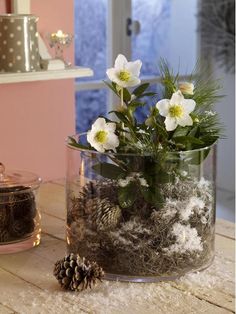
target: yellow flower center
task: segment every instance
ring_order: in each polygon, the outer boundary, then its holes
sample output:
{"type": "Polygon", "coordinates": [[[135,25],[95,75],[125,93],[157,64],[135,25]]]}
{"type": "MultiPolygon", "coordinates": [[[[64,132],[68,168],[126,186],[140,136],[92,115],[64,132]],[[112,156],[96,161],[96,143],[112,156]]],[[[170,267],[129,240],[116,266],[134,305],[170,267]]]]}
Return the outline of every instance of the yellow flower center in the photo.
{"type": "Polygon", "coordinates": [[[121,81],[128,82],[130,80],[131,76],[131,74],[127,71],[121,71],[119,74],[119,78],[121,81]]]}
{"type": "Polygon", "coordinates": [[[174,105],[169,108],[169,113],[172,118],[178,118],[182,117],[183,113],[184,113],[183,109],[181,105],[174,105]]]}
{"type": "Polygon", "coordinates": [[[103,144],[106,142],[107,138],[107,132],[105,131],[98,131],[95,136],[95,139],[98,143],[103,144]]]}

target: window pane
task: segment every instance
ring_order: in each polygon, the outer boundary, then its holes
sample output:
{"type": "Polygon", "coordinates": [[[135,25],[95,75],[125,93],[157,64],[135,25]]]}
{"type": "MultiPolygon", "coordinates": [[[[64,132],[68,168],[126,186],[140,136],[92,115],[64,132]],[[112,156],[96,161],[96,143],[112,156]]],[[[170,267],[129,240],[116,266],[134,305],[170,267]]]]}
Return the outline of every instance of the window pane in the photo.
{"type": "Polygon", "coordinates": [[[79,66],[89,67],[94,70],[94,77],[82,80],[91,80],[104,79],[106,71],[106,28],[107,6],[107,0],[75,0],[75,64],[79,66]]]}
{"type": "Polygon", "coordinates": [[[133,59],[141,59],[143,63],[142,75],[157,75],[158,73],[157,67],[161,56],[162,57],[168,60],[171,66],[176,70],[180,69],[180,74],[186,74],[192,70],[196,62],[197,44],[197,0],[171,0],[151,0],[147,1],[139,0],[133,0],[133,19],[138,20],[141,24],[141,33],[136,36],[134,36],[132,41],[133,59]]]}
{"type": "Polygon", "coordinates": [[[81,91],[76,93],[76,131],[77,133],[89,131],[87,130],[90,129],[92,124],[96,119],[99,115],[101,115],[105,116],[107,112],[107,90],[103,89],[99,89],[101,90],[97,90],[81,91]]]}
{"type": "MultiPolygon", "coordinates": [[[[107,4],[107,0],[75,0],[75,65],[92,68],[94,71],[94,77],[78,79],[80,81],[102,80],[105,78],[106,68],[106,47],[107,43],[106,34],[107,4]]],[[[84,132],[88,130],[98,115],[104,115],[107,111],[107,92],[104,90],[89,90],[76,93],[76,132],[84,132]]]]}

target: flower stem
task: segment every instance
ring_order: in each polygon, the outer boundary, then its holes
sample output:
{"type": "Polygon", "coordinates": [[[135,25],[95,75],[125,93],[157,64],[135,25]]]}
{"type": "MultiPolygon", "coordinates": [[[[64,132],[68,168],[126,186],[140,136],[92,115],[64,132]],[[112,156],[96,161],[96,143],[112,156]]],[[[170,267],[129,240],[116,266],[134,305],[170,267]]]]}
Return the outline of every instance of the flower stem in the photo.
{"type": "Polygon", "coordinates": [[[121,107],[125,106],[124,105],[124,90],[125,89],[121,88],[121,97],[120,95],[121,99],[121,107]]]}
{"type": "MultiPolygon", "coordinates": [[[[120,93],[121,101],[121,107],[123,110],[124,104],[124,90],[122,86],[121,91],[121,95],[120,93]]],[[[124,124],[122,121],[121,128],[123,130],[124,130],[124,124]]],[[[123,139],[125,137],[123,132],[121,134],[123,139]]]]}

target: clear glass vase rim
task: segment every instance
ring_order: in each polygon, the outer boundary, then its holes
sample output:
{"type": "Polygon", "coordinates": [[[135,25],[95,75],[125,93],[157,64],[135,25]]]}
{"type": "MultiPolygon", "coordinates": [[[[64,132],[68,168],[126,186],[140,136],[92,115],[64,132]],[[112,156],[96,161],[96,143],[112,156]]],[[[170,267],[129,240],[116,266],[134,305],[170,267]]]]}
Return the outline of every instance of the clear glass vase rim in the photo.
{"type": "MultiPolygon", "coordinates": [[[[88,133],[86,132],[83,133],[80,133],[69,136],[68,137],[66,141],[66,146],[71,149],[77,150],[83,152],[89,152],[94,154],[110,156],[135,156],[139,155],[144,156],[153,156],[150,154],[143,154],[143,155],[136,153],[116,153],[106,152],[102,153],[94,150],[86,149],[81,148],[73,146],[69,143],[71,137],[72,138],[76,139],[78,137],[84,136],[88,133]]],[[[199,152],[208,150],[213,148],[217,145],[217,141],[213,144],[202,148],[184,151],[172,151],[174,152],[168,151],[169,156],[170,155],[182,154],[186,154],[186,155],[193,152],[199,152]]]]}

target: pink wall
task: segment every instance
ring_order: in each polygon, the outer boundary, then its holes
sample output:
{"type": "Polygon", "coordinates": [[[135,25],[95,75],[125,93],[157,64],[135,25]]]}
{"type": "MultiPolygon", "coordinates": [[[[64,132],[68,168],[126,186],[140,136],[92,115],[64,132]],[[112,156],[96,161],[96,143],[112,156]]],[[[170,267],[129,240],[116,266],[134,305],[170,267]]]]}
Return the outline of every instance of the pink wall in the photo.
{"type": "MultiPolygon", "coordinates": [[[[38,173],[45,180],[59,178],[65,176],[65,140],[68,135],[74,134],[75,130],[74,87],[74,80],[64,80],[8,84],[0,84],[0,161],[4,163],[7,168],[27,170],[38,173]]],[[[74,33],[73,18],[73,0],[31,0],[32,5],[31,12],[39,17],[38,30],[43,38],[46,33],[61,29],[66,32],[74,33]]],[[[0,1],[0,13],[5,13],[7,9],[4,5],[4,1],[0,1]]],[[[73,61],[73,46],[68,51],[67,57],[73,61]]]]}

